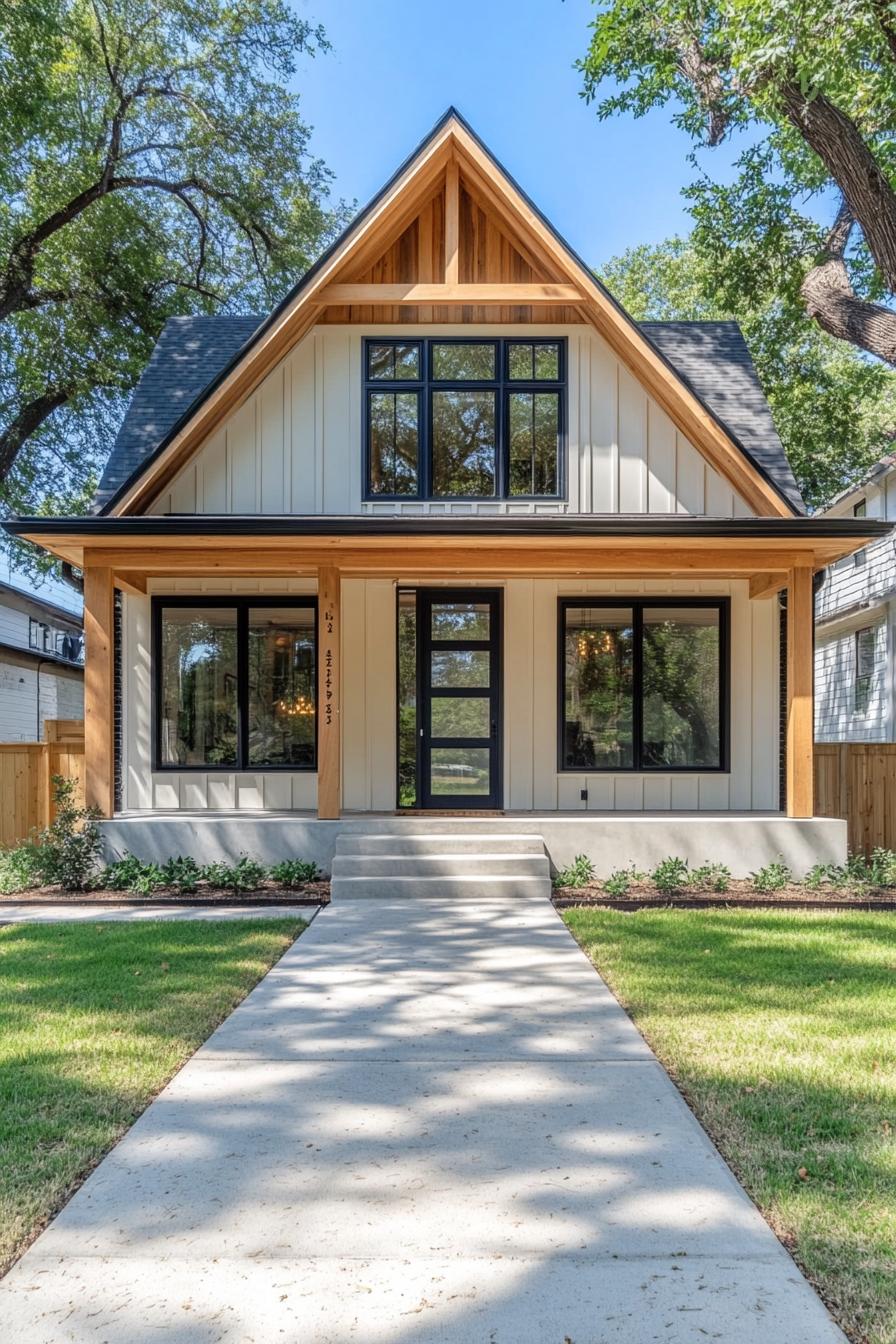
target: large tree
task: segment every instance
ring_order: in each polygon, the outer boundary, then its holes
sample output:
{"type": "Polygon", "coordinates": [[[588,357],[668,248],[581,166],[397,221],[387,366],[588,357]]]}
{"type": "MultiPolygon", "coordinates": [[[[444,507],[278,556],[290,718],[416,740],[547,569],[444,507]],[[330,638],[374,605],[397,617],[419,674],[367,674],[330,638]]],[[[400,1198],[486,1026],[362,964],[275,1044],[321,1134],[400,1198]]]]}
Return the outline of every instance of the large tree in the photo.
{"type": "MultiPolygon", "coordinates": [[[[755,298],[747,287],[737,285],[715,253],[708,256],[693,240],[675,237],[657,245],[638,245],[599,268],[600,277],[636,320],[738,320],[748,342],[786,450],[806,500],[813,508],[822,505],[891,447],[896,425],[896,372],[821,331],[800,308],[760,288],[755,298]]],[[[728,258],[728,270],[737,273],[736,259],[728,258]]]]}
{"type": "Polygon", "coordinates": [[[734,182],[720,185],[702,177],[691,189],[700,245],[736,256],[730,282],[775,288],[786,302],[798,301],[824,331],[892,365],[896,363],[896,145],[892,132],[896,97],[896,0],[596,0],[598,10],[583,67],[586,98],[595,99],[602,118],[623,111],[639,115],[671,101],[675,120],[699,145],[716,146],[737,130],[748,131],[734,182]]]}
{"type": "Polygon", "coordinates": [[[124,398],[132,388],[165,321],[172,315],[231,307],[247,311],[265,309],[307,267],[336,223],[326,204],[328,174],[308,153],[309,131],[287,86],[299,59],[325,46],[324,32],[292,13],[283,0],[7,0],[0,15],[0,507],[21,509],[78,507],[108,447],[124,398]]]}

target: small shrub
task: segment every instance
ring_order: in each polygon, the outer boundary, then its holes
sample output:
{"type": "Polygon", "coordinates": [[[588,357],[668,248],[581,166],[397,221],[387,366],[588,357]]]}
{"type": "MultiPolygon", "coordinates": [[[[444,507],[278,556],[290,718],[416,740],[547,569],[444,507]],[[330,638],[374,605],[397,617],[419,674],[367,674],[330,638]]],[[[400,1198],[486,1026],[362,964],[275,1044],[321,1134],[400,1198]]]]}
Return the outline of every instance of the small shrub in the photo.
{"type": "Polygon", "coordinates": [[[650,879],[657,890],[665,894],[673,894],[688,886],[691,876],[687,861],[677,857],[668,857],[659,863],[650,875],[650,879]]]}
{"type": "Polygon", "coordinates": [[[729,890],[731,879],[731,871],[726,865],[719,863],[707,863],[693,870],[691,877],[692,884],[709,890],[715,893],[723,893],[729,890]]]}
{"type": "Polygon", "coordinates": [[[563,888],[570,887],[575,888],[587,886],[594,878],[594,864],[585,854],[576,855],[571,865],[558,871],[553,878],[553,885],[557,888],[563,888]]]}
{"type": "Polygon", "coordinates": [[[632,869],[623,869],[613,871],[603,884],[605,894],[617,898],[625,897],[630,890],[633,879],[632,869]]]}
{"type": "Polygon", "coordinates": [[[280,885],[288,889],[295,889],[300,888],[306,883],[315,881],[319,876],[319,869],[315,862],[292,859],[279,862],[271,867],[269,871],[270,877],[280,885]]]}
{"type": "Polygon", "coordinates": [[[40,885],[40,866],[36,853],[36,846],[27,842],[8,850],[0,852],[0,893],[9,894],[22,891],[40,885]]]}
{"type": "Polygon", "coordinates": [[[818,890],[826,885],[840,885],[839,879],[842,871],[835,865],[817,863],[808,871],[803,880],[806,887],[811,890],[818,890]]]}
{"type": "Polygon", "coordinates": [[[192,857],[186,856],[176,856],[166,861],[161,867],[161,872],[163,879],[163,884],[172,888],[182,895],[190,895],[195,893],[202,876],[202,869],[192,857]]]}
{"type": "Polygon", "coordinates": [[[765,894],[771,893],[784,889],[792,880],[792,873],[788,866],[781,861],[773,861],[750,876],[755,890],[765,894]]]}
{"type": "Polygon", "coordinates": [[[76,805],[74,801],[75,781],[55,774],[52,780],[56,816],[50,826],[38,834],[32,848],[36,875],[41,883],[47,885],[57,884],[67,891],[86,891],[94,884],[102,850],[102,840],[98,824],[99,813],[97,809],[87,809],[76,805]]]}
{"type": "Polygon", "coordinates": [[[255,891],[265,879],[266,871],[264,866],[245,855],[241,855],[235,864],[231,865],[224,862],[216,862],[205,866],[202,870],[202,876],[209,885],[238,894],[244,892],[255,891]]]}
{"type": "Polygon", "coordinates": [[[878,847],[872,853],[870,864],[870,879],[873,885],[885,888],[896,887],[896,855],[893,851],[878,847]]]}
{"type": "Polygon", "coordinates": [[[110,890],[130,890],[141,875],[146,865],[134,855],[126,854],[124,857],[107,866],[98,876],[98,885],[110,890]]]}
{"type": "Polygon", "coordinates": [[[162,867],[154,863],[143,863],[128,885],[128,890],[141,897],[147,897],[152,895],[161,888],[167,885],[162,867]]]}

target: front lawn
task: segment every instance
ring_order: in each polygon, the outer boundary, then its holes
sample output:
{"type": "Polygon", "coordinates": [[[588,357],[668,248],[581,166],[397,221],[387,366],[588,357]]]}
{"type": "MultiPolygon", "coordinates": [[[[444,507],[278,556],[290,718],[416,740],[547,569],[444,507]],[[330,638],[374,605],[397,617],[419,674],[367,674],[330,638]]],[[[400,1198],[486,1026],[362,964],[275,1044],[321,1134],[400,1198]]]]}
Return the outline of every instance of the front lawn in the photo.
{"type": "Polygon", "coordinates": [[[0,1273],[9,1265],[195,1049],[232,1010],[304,928],[301,919],[239,921],[16,925],[0,928],[0,1273]]]}
{"type": "Polygon", "coordinates": [[[782,1240],[789,1246],[851,1338],[864,1344],[896,1344],[896,917],[883,913],[716,910],[648,910],[632,913],[595,909],[570,909],[562,917],[678,1083],[699,1118],[782,1240]]]}

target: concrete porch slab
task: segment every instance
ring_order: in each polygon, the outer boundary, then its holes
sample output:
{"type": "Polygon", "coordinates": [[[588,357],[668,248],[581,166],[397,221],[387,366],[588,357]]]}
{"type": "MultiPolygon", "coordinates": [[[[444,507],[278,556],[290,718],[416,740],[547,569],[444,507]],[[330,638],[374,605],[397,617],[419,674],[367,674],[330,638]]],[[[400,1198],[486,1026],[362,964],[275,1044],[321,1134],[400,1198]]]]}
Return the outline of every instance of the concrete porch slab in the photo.
{"type": "Polygon", "coordinates": [[[323,821],[308,813],[150,811],[121,814],[101,824],[108,860],[129,852],[146,861],[161,861],[183,853],[203,862],[224,859],[235,861],[242,852],[269,864],[288,858],[313,859],[324,873],[331,871],[338,836],[408,835],[541,836],[553,867],[561,868],[583,852],[592,860],[598,878],[630,863],[646,870],[672,854],[695,866],[708,861],[726,864],[737,879],[776,859],[783,859],[799,878],[816,863],[844,863],[847,856],[847,822],[832,818],[791,819],[774,812],[672,812],[602,813],[583,810],[563,813],[508,812],[498,816],[431,817],[348,812],[337,821],[323,821]]]}

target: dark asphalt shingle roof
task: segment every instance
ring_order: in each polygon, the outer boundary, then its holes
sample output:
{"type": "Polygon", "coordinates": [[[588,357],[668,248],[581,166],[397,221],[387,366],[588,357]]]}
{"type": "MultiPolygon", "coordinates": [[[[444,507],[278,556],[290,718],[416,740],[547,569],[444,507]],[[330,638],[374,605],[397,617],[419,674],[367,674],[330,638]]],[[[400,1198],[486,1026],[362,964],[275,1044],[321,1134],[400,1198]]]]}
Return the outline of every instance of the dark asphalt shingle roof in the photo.
{"type": "Polygon", "coordinates": [[[215,377],[220,374],[251,336],[262,320],[259,316],[179,316],[168,321],[138,383],[105,467],[94,502],[97,509],[102,509],[140,466],[150,458],[191,405],[215,377]]]}
{"type": "Polygon", "coordinates": [[[798,511],[804,512],[804,505],[744,337],[737,321],[669,322],[641,322],[641,329],[765,475],[798,511]]]}
{"type": "MultiPolygon", "coordinates": [[[[104,508],[132,475],[154,454],[183,415],[235,357],[264,319],[254,316],[219,315],[175,318],[168,322],[138,384],[102,476],[95,503],[97,509],[104,508]]],[[[802,500],[742,334],[736,322],[649,322],[640,324],[645,334],[763,473],[799,512],[803,511],[802,500]]]]}

